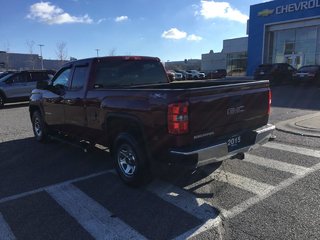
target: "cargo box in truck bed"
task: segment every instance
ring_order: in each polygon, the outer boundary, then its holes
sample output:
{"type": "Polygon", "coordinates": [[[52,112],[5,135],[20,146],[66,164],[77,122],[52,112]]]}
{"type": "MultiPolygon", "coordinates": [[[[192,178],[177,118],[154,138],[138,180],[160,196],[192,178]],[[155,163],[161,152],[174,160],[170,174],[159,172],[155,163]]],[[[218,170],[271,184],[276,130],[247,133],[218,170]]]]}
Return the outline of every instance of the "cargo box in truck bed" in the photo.
{"type": "Polygon", "coordinates": [[[50,85],[44,84],[33,91],[30,100],[30,113],[36,138],[40,141],[44,140],[49,130],[55,130],[84,139],[93,143],[99,143],[107,146],[111,150],[118,172],[124,181],[131,184],[138,184],[145,176],[153,162],[177,163],[194,167],[204,165],[232,157],[240,153],[247,152],[252,148],[267,141],[274,129],[268,122],[271,102],[271,94],[268,81],[232,80],[217,80],[170,82],[162,65],[158,58],[142,57],[106,57],[80,60],[66,64],[55,76],[50,85]]]}

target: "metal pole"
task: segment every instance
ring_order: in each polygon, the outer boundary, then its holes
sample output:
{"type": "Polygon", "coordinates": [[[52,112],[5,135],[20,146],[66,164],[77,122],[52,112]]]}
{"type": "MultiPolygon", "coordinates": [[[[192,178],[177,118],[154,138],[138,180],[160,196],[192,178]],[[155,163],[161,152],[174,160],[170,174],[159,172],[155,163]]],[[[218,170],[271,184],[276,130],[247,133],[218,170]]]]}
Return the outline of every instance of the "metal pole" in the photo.
{"type": "Polygon", "coordinates": [[[101,49],[95,49],[97,54],[97,57],[99,57],[99,50],[101,49]]]}
{"type": "Polygon", "coordinates": [[[45,45],[41,44],[38,44],[38,45],[40,48],[41,64],[41,69],[43,70],[44,69],[43,62],[42,49],[42,47],[45,45]]]}

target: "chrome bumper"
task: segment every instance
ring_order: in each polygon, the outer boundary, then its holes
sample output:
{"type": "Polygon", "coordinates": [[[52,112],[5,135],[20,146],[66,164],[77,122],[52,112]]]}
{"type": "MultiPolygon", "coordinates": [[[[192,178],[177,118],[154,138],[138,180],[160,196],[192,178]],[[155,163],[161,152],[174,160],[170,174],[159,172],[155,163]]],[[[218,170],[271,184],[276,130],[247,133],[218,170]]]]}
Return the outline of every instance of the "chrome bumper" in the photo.
{"type": "Polygon", "coordinates": [[[254,143],[245,147],[229,152],[228,150],[228,146],[226,142],[204,148],[189,151],[171,150],[170,154],[181,157],[196,156],[197,158],[197,166],[201,166],[231,158],[236,155],[240,153],[244,153],[249,151],[267,142],[275,129],[275,125],[268,124],[263,127],[255,130],[254,129],[253,133],[255,137],[254,143]]]}

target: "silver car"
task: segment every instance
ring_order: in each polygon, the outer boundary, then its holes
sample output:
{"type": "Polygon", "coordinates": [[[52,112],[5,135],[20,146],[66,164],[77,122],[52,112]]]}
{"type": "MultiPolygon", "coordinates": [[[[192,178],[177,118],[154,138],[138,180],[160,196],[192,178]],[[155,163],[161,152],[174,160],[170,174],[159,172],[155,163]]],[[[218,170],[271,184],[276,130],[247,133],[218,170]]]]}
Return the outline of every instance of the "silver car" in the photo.
{"type": "Polygon", "coordinates": [[[6,102],[15,102],[23,100],[28,100],[32,90],[36,88],[37,82],[42,81],[48,81],[54,76],[54,71],[48,70],[34,70],[30,71],[13,72],[6,75],[0,78],[0,109],[6,102]]]}

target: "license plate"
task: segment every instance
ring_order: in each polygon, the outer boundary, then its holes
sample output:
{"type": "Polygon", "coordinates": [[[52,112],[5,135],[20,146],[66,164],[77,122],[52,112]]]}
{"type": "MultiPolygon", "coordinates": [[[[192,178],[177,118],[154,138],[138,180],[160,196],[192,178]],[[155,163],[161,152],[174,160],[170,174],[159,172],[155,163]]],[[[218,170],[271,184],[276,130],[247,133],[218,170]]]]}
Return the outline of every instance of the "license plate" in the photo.
{"type": "Polygon", "coordinates": [[[227,143],[229,150],[232,150],[238,147],[238,146],[241,142],[241,136],[234,136],[227,140],[227,143]]]}

